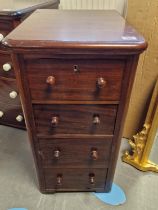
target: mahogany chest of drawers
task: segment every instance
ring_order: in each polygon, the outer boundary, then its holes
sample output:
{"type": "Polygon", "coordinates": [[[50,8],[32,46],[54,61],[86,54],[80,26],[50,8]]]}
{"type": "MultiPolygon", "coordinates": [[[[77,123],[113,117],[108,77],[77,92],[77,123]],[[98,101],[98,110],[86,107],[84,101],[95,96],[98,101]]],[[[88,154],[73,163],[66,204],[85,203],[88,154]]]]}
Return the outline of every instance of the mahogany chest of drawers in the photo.
{"type": "Polygon", "coordinates": [[[15,77],[14,70],[9,50],[6,50],[1,44],[1,42],[6,35],[10,32],[18,25],[35,10],[39,8],[53,8],[57,9],[59,4],[59,0],[51,0],[47,1],[45,0],[20,0],[22,1],[16,0],[6,0],[0,2],[0,124],[13,126],[20,128],[25,128],[25,124],[20,100],[16,82],[15,77]]]}
{"type": "Polygon", "coordinates": [[[125,21],[116,11],[79,11],[37,10],[10,34],[5,39],[3,43],[12,51],[12,56],[21,97],[32,149],[37,169],[41,192],[46,193],[65,191],[85,191],[108,192],[111,188],[121,140],[124,120],[128,106],[132,84],[133,82],[139,55],[147,46],[145,40],[130,26],[125,21]],[[41,24],[38,23],[40,19],[41,24]]]}

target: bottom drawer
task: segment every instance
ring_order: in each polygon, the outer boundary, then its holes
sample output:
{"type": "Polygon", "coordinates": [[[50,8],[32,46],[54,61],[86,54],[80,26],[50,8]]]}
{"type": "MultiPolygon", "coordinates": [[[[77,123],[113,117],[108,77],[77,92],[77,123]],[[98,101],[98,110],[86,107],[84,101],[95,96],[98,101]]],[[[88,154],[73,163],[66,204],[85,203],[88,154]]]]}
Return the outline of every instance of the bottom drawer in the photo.
{"type": "Polygon", "coordinates": [[[4,104],[0,103],[0,124],[12,126],[21,128],[25,128],[25,122],[22,110],[20,106],[14,106],[11,104],[4,104]]]}
{"type": "Polygon", "coordinates": [[[47,192],[60,191],[96,191],[103,192],[106,180],[107,169],[45,169],[45,176],[46,190],[47,192]]]}

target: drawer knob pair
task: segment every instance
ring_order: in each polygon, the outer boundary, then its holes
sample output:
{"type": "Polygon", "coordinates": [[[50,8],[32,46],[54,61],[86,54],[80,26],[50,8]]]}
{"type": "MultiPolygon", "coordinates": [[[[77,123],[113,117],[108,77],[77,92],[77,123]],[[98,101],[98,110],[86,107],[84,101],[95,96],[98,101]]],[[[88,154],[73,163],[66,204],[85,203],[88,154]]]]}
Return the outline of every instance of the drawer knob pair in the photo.
{"type": "Polygon", "coordinates": [[[6,62],[3,66],[3,70],[6,72],[10,71],[12,68],[11,64],[7,63],[6,62]]]}
{"type": "MultiPolygon", "coordinates": [[[[105,79],[102,77],[101,77],[97,79],[97,86],[98,88],[102,88],[105,87],[106,83],[105,79]]],[[[46,78],[46,83],[49,85],[54,86],[56,82],[56,81],[54,76],[48,76],[47,80],[46,78]]],[[[76,70],[75,68],[76,72],[78,71],[77,67],[76,70]]]]}
{"type": "MultiPolygon", "coordinates": [[[[91,157],[93,160],[97,160],[98,158],[98,153],[97,149],[92,149],[91,152],[91,157]]],[[[55,159],[59,159],[60,157],[60,152],[61,154],[60,149],[56,149],[55,151],[54,149],[54,157],[55,159]]]]}
{"type": "MultiPolygon", "coordinates": [[[[63,181],[62,174],[58,174],[57,177],[57,185],[60,186],[62,185],[62,179],[63,181]]],[[[92,174],[89,174],[89,181],[91,185],[92,183],[92,186],[95,182],[95,176],[92,172],[92,174]]]]}
{"type": "MultiPolygon", "coordinates": [[[[16,118],[17,123],[18,122],[22,122],[23,120],[23,116],[22,115],[18,115],[16,118]]],[[[0,117],[1,119],[4,115],[4,112],[0,111],[0,117]]]]}
{"type": "Polygon", "coordinates": [[[4,35],[0,33],[0,42],[4,39],[4,35]]]}
{"type": "MultiPolygon", "coordinates": [[[[51,123],[53,127],[56,127],[59,123],[59,117],[57,116],[53,116],[55,117],[52,117],[51,123]]],[[[93,124],[100,124],[100,120],[99,116],[94,116],[93,120],[93,124]]]]}

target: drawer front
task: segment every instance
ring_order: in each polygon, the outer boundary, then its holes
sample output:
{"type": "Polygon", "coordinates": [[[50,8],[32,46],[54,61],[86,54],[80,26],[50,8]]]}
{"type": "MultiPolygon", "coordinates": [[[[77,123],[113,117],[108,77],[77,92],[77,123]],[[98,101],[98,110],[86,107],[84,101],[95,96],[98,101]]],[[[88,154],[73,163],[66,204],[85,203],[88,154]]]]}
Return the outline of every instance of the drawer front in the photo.
{"type": "Polygon", "coordinates": [[[0,53],[0,76],[2,77],[11,78],[15,78],[15,76],[13,66],[11,62],[11,58],[9,54],[6,54],[0,53]]]}
{"type": "Polygon", "coordinates": [[[16,105],[20,105],[20,100],[16,84],[16,81],[13,79],[0,78],[0,100],[4,105],[4,103],[9,104],[16,105]]]}
{"type": "Polygon", "coordinates": [[[117,106],[115,105],[42,105],[35,105],[33,106],[34,110],[34,113],[37,133],[43,135],[66,134],[106,134],[104,135],[113,134],[114,132],[114,128],[117,110],[117,106]]]}
{"type": "Polygon", "coordinates": [[[88,139],[84,138],[60,139],[46,139],[40,140],[40,153],[39,153],[41,157],[43,165],[43,167],[68,167],[66,168],[75,167],[80,168],[87,167],[102,168],[106,167],[107,169],[110,156],[112,137],[106,137],[102,138],[98,138],[92,139],[94,138],[88,139]]]}
{"type": "Polygon", "coordinates": [[[106,179],[107,169],[61,169],[55,168],[57,169],[46,169],[45,171],[45,175],[46,189],[50,190],[51,192],[51,189],[62,191],[81,191],[92,191],[104,189],[106,179]]]}
{"type": "Polygon", "coordinates": [[[11,125],[11,126],[20,127],[25,127],[25,123],[23,114],[22,110],[20,106],[14,106],[11,104],[9,104],[5,103],[7,104],[0,103],[0,124],[11,125]]]}
{"type": "Polygon", "coordinates": [[[28,60],[24,63],[28,72],[29,85],[31,90],[32,100],[74,100],[78,101],[83,100],[89,101],[94,100],[98,101],[111,100],[117,101],[120,99],[121,85],[122,78],[124,66],[124,61],[106,60],[65,60],[59,59],[39,59],[35,60],[28,60]]]}

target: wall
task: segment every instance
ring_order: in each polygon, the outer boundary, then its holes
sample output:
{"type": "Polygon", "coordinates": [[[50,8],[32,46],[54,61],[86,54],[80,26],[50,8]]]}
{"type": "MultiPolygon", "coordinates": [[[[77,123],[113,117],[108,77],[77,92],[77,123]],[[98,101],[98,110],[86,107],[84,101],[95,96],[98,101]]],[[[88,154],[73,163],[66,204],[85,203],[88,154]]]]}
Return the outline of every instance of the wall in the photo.
{"type": "Polygon", "coordinates": [[[124,14],[124,2],[127,0],[60,0],[60,9],[116,9],[121,13],[119,14],[124,14]]]}
{"type": "Polygon", "coordinates": [[[130,137],[142,127],[151,95],[155,81],[158,76],[158,0],[128,0],[127,21],[142,33],[148,42],[149,46],[147,51],[141,55],[140,61],[137,70],[136,78],[135,80],[129,107],[124,130],[124,137],[130,137]]]}

